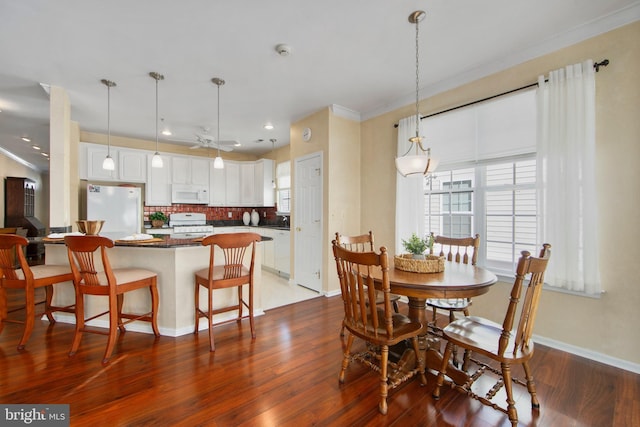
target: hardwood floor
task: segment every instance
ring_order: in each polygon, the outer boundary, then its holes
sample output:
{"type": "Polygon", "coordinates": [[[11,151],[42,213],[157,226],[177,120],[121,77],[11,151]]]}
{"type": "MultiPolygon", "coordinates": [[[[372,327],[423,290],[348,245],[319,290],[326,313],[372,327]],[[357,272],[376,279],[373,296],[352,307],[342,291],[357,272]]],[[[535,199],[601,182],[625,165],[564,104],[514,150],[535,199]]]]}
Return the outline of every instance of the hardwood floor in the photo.
{"type": "MultiPolygon", "coordinates": [[[[274,309],[256,319],[257,338],[252,342],[248,322],[226,324],[215,329],[217,352],[209,353],[207,333],[171,338],[128,332],[119,337],[110,364],[103,368],[101,361],[106,343],[106,336],[85,334],[77,354],[72,358],[67,357],[74,326],[60,323],[51,326],[39,319],[24,352],[16,351],[22,325],[6,324],[0,336],[0,403],[70,403],[71,426],[97,425],[151,426],[390,426],[510,426],[505,415],[446,387],[439,402],[430,398],[435,376],[428,375],[428,385],[424,387],[413,381],[392,391],[388,399],[389,411],[386,417],[378,413],[378,378],[372,371],[357,363],[351,363],[343,386],[337,382],[343,352],[339,334],[342,317],[342,304],[339,296],[331,298],[321,297],[274,309]]],[[[527,391],[517,387],[520,424],[526,426],[640,426],[640,376],[542,346],[537,346],[532,362],[541,408],[538,413],[531,410],[527,391]]]]}

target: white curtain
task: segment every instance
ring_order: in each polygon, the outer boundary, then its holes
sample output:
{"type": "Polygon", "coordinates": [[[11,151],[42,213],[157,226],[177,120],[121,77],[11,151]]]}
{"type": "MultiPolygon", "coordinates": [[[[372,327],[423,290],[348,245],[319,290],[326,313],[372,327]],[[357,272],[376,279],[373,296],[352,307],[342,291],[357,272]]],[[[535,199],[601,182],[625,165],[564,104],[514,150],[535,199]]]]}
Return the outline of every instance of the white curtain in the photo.
{"type": "Polygon", "coordinates": [[[538,114],[538,135],[537,148],[539,204],[539,243],[551,243],[552,255],[544,280],[551,285],[573,291],[595,294],[600,293],[600,281],[598,265],[597,207],[595,189],[595,82],[593,62],[589,60],[581,64],[572,65],[551,72],[546,83],[544,76],[540,76],[537,96],[538,114]]]}
{"type": "MultiPolygon", "coordinates": [[[[396,255],[404,252],[401,243],[401,239],[407,240],[414,232],[420,236],[425,236],[423,183],[424,177],[421,175],[412,175],[404,178],[400,173],[396,171],[396,222],[395,226],[396,244],[396,255]]],[[[415,136],[416,122],[417,118],[414,114],[413,116],[399,120],[398,131],[397,156],[401,156],[405,155],[412,145],[409,141],[410,137],[415,136]]],[[[420,125],[420,135],[424,135],[421,120],[420,125]]]]}

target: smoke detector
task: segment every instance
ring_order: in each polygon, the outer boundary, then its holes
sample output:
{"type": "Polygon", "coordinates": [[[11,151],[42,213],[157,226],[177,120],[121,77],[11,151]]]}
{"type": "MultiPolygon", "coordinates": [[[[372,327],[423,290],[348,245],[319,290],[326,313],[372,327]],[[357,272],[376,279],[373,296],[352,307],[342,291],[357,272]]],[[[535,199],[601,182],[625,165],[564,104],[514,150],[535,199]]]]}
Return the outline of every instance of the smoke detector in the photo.
{"type": "Polygon", "coordinates": [[[283,44],[278,44],[275,48],[276,52],[281,56],[289,56],[291,53],[291,48],[289,45],[283,44]]]}

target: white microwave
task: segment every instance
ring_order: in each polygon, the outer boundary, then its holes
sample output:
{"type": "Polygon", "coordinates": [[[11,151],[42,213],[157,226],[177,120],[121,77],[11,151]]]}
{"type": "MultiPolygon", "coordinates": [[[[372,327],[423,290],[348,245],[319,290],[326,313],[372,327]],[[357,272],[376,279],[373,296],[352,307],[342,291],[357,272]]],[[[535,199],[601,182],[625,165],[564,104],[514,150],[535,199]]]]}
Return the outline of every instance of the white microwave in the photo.
{"type": "Polygon", "coordinates": [[[209,202],[208,188],[202,185],[182,184],[172,184],[172,203],[187,204],[208,204],[209,202]]]}

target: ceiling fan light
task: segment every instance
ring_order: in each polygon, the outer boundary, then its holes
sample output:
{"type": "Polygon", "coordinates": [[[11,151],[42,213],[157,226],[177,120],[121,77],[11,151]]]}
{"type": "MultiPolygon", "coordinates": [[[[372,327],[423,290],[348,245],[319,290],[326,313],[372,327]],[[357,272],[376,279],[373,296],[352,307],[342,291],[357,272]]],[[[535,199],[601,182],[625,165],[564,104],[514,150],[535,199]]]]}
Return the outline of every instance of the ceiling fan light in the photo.
{"type": "Polygon", "coordinates": [[[115,164],[113,158],[109,155],[107,155],[103,161],[102,168],[105,170],[113,171],[115,168],[115,164]]]}
{"type": "Polygon", "coordinates": [[[214,163],[213,165],[214,169],[223,169],[224,167],[224,163],[222,157],[218,156],[214,159],[214,163]]]}

